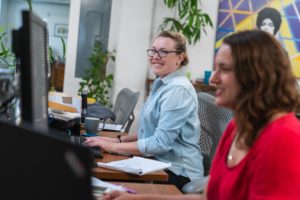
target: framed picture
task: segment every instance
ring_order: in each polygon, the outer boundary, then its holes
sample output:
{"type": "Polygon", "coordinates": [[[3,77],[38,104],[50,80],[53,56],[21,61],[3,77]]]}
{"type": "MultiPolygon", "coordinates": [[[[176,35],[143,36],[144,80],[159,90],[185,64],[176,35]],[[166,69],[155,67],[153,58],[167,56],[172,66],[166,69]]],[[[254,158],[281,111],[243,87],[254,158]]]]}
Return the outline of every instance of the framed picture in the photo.
{"type": "Polygon", "coordinates": [[[68,33],[68,24],[55,24],[54,29],[54,36],[59,37],[67,37],[68,33]]]}
{"type": "Polygon", "coordinates": [[[300,0],[240,0],[236,1],[226,0],[220,0],[219,3],[216,42],[215,48],[218,49],[222,43],[222,39],[233,32],[241,30],[257,28],[271,33],[276,37],[288,53],[291,61],[294,75],[298,78],[300,78],[300,6],[300,0]],[[271,22],[273,26],[271,28],[266,26],[266,25],[271,22]]]}

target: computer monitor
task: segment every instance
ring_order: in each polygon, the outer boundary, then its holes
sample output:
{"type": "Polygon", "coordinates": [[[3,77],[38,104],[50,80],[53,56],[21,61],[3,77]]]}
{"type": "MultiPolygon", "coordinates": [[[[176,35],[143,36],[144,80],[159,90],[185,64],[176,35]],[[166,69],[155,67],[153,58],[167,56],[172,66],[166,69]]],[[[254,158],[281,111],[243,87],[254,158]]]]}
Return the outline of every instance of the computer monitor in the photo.
{"type": "Polygon", "coordinates": [[[34,130],[29,127],[18,126],[0,121],[1,133],[0,157],[1,157],[0,173],[1,191],[1,195],[7,199],[23,199],[38,200],[42,199],[61,200],[71,199],[73,200],[92,199],[91,173],[92,165],[92,157],[88,150],[82,147],[69,143],[63,141],[44,134],[40,134],[37,130],[34,130]]]}
{"type": "Polygon", "coordinates": [[[48,37],[47,24],[40,18],[30,11],[22,11],[22,27],[18,30],[13,30],[13,47],[17,60],[17,67],[20,71],[21,75],[21,114],[23,122],[29,122],[33,124],[33,127],[42,130],[47,130],[48,124],[48,80],[49,74],[48,43],[48,37]]]}

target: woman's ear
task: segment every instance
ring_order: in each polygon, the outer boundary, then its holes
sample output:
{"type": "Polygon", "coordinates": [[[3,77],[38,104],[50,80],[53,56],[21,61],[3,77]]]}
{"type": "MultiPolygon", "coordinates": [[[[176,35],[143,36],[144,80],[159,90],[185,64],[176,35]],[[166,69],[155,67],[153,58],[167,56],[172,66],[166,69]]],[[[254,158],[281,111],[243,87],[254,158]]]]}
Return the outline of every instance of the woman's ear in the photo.
{"type": "Polygon", "coordinates": [[[180,53],[179,55],[178,53],[179,59],[179,63],[181,64],[185,58],[186,54],[185,56],[185,53],[180,53]]]}

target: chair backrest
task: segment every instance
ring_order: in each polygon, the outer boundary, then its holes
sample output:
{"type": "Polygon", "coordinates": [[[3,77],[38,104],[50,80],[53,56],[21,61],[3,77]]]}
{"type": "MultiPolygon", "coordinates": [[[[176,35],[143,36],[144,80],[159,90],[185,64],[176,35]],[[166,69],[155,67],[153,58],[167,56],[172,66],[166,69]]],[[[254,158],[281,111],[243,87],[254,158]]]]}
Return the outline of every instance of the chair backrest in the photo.
{"type": "Polygon", "coordinates": [[[199,106],[198,113],[201,126],[201,134],[199,143],[200,143],[201,150],[203,155],[204,175],[208,175],[211,163],[217,147],[220,138],[228,123],[233,115],[231,111],[227,108],[219,107],[215,104],[215,97],[210,94],[204,92],[200,92],[197,94],[198,98],[198,102],[199,106]]]}
{"type": "Polygon", "coordinates": [[[134,119],[134,109],[137,103],[138,99],[140,95],[140,92],[134,92],[127,88],[123,88],[119,93],[116,99],[116,100],[113,111],[115,113],[116,117],[115,123],[121,124],[123,125],[122,130],[123,128],[125,132],[129,132],[130,127],[134,119]]]}

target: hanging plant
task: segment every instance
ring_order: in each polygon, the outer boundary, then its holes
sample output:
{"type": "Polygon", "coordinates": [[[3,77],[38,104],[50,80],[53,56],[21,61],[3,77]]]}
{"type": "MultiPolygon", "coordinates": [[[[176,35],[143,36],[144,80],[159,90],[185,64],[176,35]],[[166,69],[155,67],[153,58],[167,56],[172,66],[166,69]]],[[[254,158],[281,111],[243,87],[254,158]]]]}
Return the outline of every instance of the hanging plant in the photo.
{"type": "Polygon", "coordinates": [[[175,18],[169,17],[165,17],[163,22],[160,26],[160,30],[168,30],[172,31],[181,32],[187,39],[190,44],[194,44],[200,40],[203,31],[207,35],[206,28],[208,26],[213,27],[212,21],[210,17],[207,13],[203,12],[199,6],[201,4],[200,0],[164,0],[164,4],[171,9],[176,9],[175,13],[176,17],[175,18]],[[176,12],[178,12],[177,14],[176,16],[176,12]]]}

